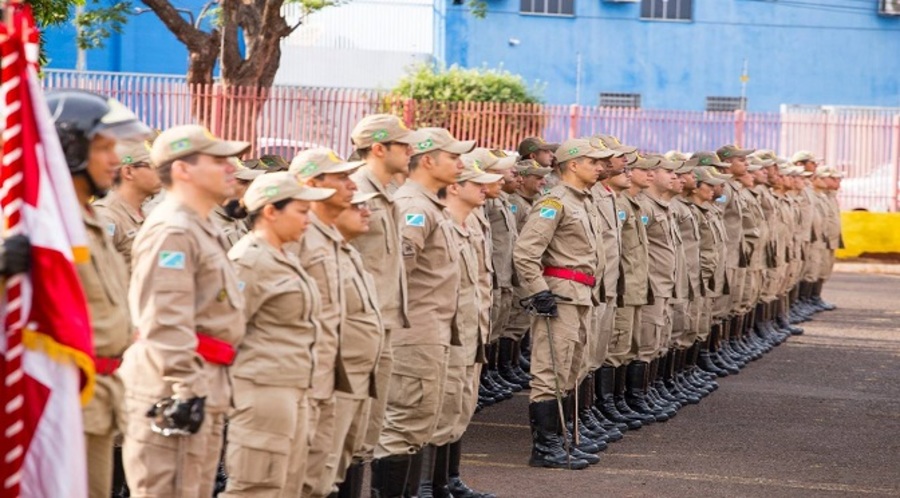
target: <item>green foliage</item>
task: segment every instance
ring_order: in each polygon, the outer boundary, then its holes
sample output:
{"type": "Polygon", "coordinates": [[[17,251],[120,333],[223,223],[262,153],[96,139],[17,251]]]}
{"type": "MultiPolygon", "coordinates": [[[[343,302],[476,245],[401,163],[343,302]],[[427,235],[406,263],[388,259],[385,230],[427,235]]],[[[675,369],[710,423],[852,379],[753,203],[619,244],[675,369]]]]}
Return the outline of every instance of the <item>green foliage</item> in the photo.
{"type": "Polygon", "coordinates": [[[485,0],[468,0],[467,4],[472,15],[477,18],[482,19],[486,17],[487,11],[487,5],[485,0]]]}
{"type": "Polygon", "coordinates": [[[79,31],[76,41],[79,48],[86,49],[102,48],[107,38],[113,33],[122,33],[123,27],[132,11],[132,3],[125,1],[108,6],[103,6],[99,0],[90,0],[90,7],[86,7],[75,19],[75,24],[79,31]]]}
{"type": "Polygon", "coordinates": [[[541,103],[540,95],[543,89],[537,86],[529,87],[522,77],[501,69],[478,68],[468,69],[460,68],[454,65],[449,68],[443,68],[432,65],[419,65],[403,78],[393,90],[394,94],[418,100],[426,100],[456,102],[495,102],[518,103],[541,103]]]}

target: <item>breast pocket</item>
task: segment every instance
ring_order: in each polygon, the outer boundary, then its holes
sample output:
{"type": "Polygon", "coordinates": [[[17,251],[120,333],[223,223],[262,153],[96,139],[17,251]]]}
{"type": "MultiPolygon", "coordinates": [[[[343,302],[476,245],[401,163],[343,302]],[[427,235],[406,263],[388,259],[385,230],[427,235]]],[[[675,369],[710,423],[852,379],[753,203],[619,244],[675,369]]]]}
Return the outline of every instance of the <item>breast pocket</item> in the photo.
{"type": "Polygon", "coordinates": [[[453,234],[453,228],[450,221],[445,221],[440,224],[441,239],[438,243],[443,245],[447,254],[449,261],[454,262],[458,261],[459,255],[458,245],[453,234]]]}

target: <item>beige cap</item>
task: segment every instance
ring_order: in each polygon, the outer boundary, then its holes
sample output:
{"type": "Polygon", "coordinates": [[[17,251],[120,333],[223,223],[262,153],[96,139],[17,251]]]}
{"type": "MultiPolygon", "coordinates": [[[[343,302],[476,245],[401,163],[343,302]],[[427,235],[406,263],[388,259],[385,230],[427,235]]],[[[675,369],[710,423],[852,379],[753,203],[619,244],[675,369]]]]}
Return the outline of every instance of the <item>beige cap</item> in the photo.
{"type": "Polygon", "coordinates": [[[144,163],[150,165],[150,151],[149,142],[144,140],[122,140],[116,142],[115,151],[120,160],[120,164],[124,166],[144,163]]]}
{"type": "Polygon", "coordinates": [[[532,175],[542,177],[544,177],[552,172],[552,168],[547,167],[543,167],[536,161],[532,159],[526,159],[516,163],[516,169],[520,175],[525,176],[532,175]]]}
{"type": "Polygon", "coordinates": [[[237,180],[246,181],[252,181],[256,178],[266,173],[266,170],[257,169],[253,169],[243,166],[239,167],[233,175],[237,180]]]}
{"type": "Polygon", "coordinates": [[[820,162],[820,160],[810,151],[806,150],[802,150],[794,153],[790,160],[791,163],[794,163],[807,161],[820,162]]]}
{"type": "Polygon", "coordinates": [[[713,186],[720,185],[726,182],[726,180],[731,177],[731,175],[714,175],[714,168],[702,167],[697,167],[693,169],[695,180],[698,182],[706,183],[713,186]],[[727,176],[728,178],[723,177],[727,176]]]}
{"type": "Polygon", "coordinates": [[[593,136],[587,138],[587,139],[592,147],[599,150],[613,152],[609,157],[620,157],[626,154],[624,151],[616,149],[612,149],[602,140],[597,136],[593,136]]]}
{"type": "Polygon", "coordinates": [[[648,154],[644,157],[647,159],[653,159],[658,160],[658,167],[665,169],[669,171],[676,171],[680,166],[680,164],[674,161],[670,161],[666,159],[663,155],[657,154],[648,154]]]}
{"type": "Polygon", "coordinates": [[[693,154],[687,162],[692,166],[711,166],[726,167],[730,166],[728,163],[722,162],[716,153],[707,151],[700,151],[693,154]]]}
{"type": "Polygon", "coordinates": [[[734,145],[729,144],[721,147],[716,151],[717,155],[722,159],[733,157],[745,157],[753,153],[755,151],[752,149],[741,149],[734,145]]]}
{"type": "Polygon", "coordinates": [[[748,157],[750,165],[757,165],[761,167],[765,167],[772,166],[776,164],[774,157],[767,156],[763,157],[763,156],[752,155],[748,157]]]}
{"type": "Polygon", "coordinates": [[[484,171],[489,172],[503,172],[512,169],[516,162],[516,156],[498,156],[490,150],[486,148],[475,148],[469,153],[463,156],[463,161],[471,161],[484,171]]]}
{"type": "Polygon", "coordinates": [[[659,157],[652,157],[642,156],[638,154],[635,161],[631,165],[632,169],[651,170],[659,169],[663,160],[659,157]]]}
{"type": "Polygon", "coordinates": [[[524,157],[539,150],[545,150],[553,152],[561,145],[557,143],[549,143],[538,137],[527,137],[520,142],[517,149],[518,154],[522,157],[524,157]]]}
{"type": "Polygon", "coordinates": [[[504,178],[502,174],[486,173],[479,164],[479,161],[470,157],[463,158],[464,169],[457,175],[457,182],[469,181],[481,184],[489,184],[497,182],[504,178]]]}
{"type": "Polygon", "coordinates": [[[637,148],[632,146],[624,145],[620,142],[618,138],[611,135],[601,134],[596,136],[598,138],[609,148],[613,150],[627,154],[631,154],[636,152],[637,148]]]}
{"type": "Polygon", "coordinates": [[[263,174],[254,179],[243,196],[243,203],[248,212],[255,212],[267,205],[287,199],[292,199],[308,201],[320,201],[328,198],[335,194],[336,190],[332,189],[307,187],[298,182],[297,176],[289,172],[277,172],[269,174],[263,174]]]}
{"type": "Polygon", "coordinates": [[[716,168],[712,167],[705,167],[704,169],[708,170],[711,176],[715,178],[727,181],[728,180],[732,179],[734,175],[722,172],[716,168]]]}
{"type": "Polygon", "coordinates": [[[377,192],[371,192],[367,193],[356,191],[353,196],[351,200],[351,204],[360,204],[368,201],[380,195],[382,195],[377,192]]]}
{"type": "Polygon", "coordinates": [[[754,153],[749,156],[752,157],[757,157],[764,160],[769,160],[773,161],[773,165],[778,155],[773,150],[769,149],[757,149],[754,153]]]}
{"type": "Polygon", "coordinates": [[[352,171],[357,169],[365,163],[361,161],[349,162],[344,160],[331,149],[327,148],[315,148],[302,151],[291,161],[288,171],[297,175],[301,180],[305,180],[316,177],[322,174],[331,173],[340,173],[352,171]]]}
{"type": "Polygon", "coordinates": [[[611,150],[607,149],[599,149],[592,146],[589,140],[585,139],[572,139],[564,142],[561,145],[555,152],[555,157],[559,163],[582,157],[587,157],[595,159],[599,159],[612,157],[615,153],[611,150]]]}
{"type": "Polygon", "coordinates": [[[414,155],[440,150],[454,154],[465,154],[472,151],[475,147],[476,141],[461,141],[457,140],[451,135],[449,131],[443,128],[422,128],[417,131],[423,134],[420,140],[412,144],[414,155]]]}
{"type": "Polygon", "coordinates": [[[221,157],[239,156],[250,149],[251,144],[247,142],[222,140],[216,137],[206,127],[191,124],[172,127],[162,133],[155,139],[151,148],[150,155],[153,164],[158,166],[192,154],[198,153],[221,157]]]}
{"type": "Polygon", "coordinates": [[[674,172],[679,175],[684,174],[692,173],[694,169],[693,165],[688,165],[687,162],[688,161],[681,160],[677,161],[673,161],[677,166],[674,172]]]}
{"type": "Polygon", "coordinates": [[[663,154],[665,158],[670,161],[686,161],[689,159],[689,155],[684,153],[677,150],[671,150],[663,154]]]}
{"type": "Polygon", "coordinates": [[[362,149],[368,148],[377,143],[385,143],[394,142],[406,144],[412,144],[425,140],[424,134],[411,130],[407,127],[401,118],[388,114],[373,114],[365,117],[355,125],[351,133],[351,139],[355,147],[362,149]]]}

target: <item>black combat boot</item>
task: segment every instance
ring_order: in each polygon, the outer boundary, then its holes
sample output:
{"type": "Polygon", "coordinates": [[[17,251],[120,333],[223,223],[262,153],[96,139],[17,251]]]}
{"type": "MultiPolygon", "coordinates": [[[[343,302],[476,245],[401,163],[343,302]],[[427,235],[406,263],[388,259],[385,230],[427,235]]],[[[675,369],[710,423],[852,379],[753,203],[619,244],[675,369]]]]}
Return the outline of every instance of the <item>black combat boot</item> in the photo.
{"type": "Polygon", "coordinates": [[[435,498],[451,498],[451,494],[449,490],[449,454],[450,444],[447,444],[435,447],[435,460],[434,469],[432,475],[432,493],[435,498]]]}
{"type": "MultiPolygon", "coordinates": [[[[619,441],[623,438],[622,432],[618,429],[617,424],[610,421],[603,416],[597,405],[596,394],[597,390],[596,386],[599,382],[599,369],[588,374],[585,380],[579,399],[588,424],[594,424],[599,428],[600,436],[608,443],[619,441]]],[[[627,426],[623,425],[627,431],[627,426]]]]}
{"type": "Polygon", "coordinates": [[[489,377],[498,385],[514,393],[522,390],[522,386],[517,383],[511,382],[502,377],[499,371],[499,354],[500,350],[498,342],[496,341],[488,345],[488,362],[485,366],[488,370],[489,377]]]}
{"type": "Polygon", "coordinates": [[[592,410],[593,402],[593,374],[589,373],[578,386],[578,414],[580,422],[590,434],[592,438],[602,440],[607,443],[612,442],[606,431],[596,419],[592,410]]]}
{"type": "Polygon", "coordinates": [[[651,377],[651,386],[658,398],[660,397],[663,404],[676,411],[688,403],[685,401],[677,393],[670,389],[670,385],[666,383],[666,375],[668,368],[668,354],[653,360],[650,367],[651,377]]]}
{"type": "Polygon", "coordinates": [[[664,373],[664,382],[669,389],[670,393],[677,396],[680,395],[679,399],[684,398],[688,404],[698,404],[701,398],[707,394],[705,391],[701,392],[694,386],[688,382],[683,373],[683,356],[684,350],[673,348],[667,353],[666,370],[664,373]]]}
{"type": "Polygon", "coordinates": [[[820,279],[815,282],[814,287],[812,300],[814,304],[825,311],[831,311],[837,309],[836,305],[827,302],[822,299],[821,295],[824,285],[825,281],[824,279],[820,279]]]}
{"type": "Polygon", "coordinates": [[[535,467],[541,467],[578,470],[585,468],[589,465],[587,461],[572,457],[568,454],[564,445],[564,439],[561,433],[563,429],[560,418],[556,400],[533,402],[529,403],[529,413],[533,444],[531,457],[528,465],[535,467]]]}
{"type": "Polygon", "coordinates": [[[418,491],[416,495],[419,498],[434,498],[439,495],[434,494],[434,483],[433,479],[435,468],[437,453],[437,447],[428,443],[422,449],[420,453],[421,457],[421,465],[420,478],[418,484],[418,491]]]}
{"type": "Polygon", "coordinates": [[[804,330],[803,328],[793,324],[788,315],[787,310],[789,309],[788,298],[784,297],[783,299],[779,300],[777,308],[776,321],[781,330],[785,330],[791,335],[799,335],[803,334],[804,330]]]}
{"type": "Polygon", "coordinates": [[[699,368],[712,375],[719,377],[729,376],[729,372],[725,369],[715,360],[719,359],[715,353],[715,347],[720,328],[720,324],[712,324],[710,333],[706,340],[700,345],[697,363],[699,368]]]}
{"type": "Polygon", "coordinates": [[[660,365],[660,359],[657,358],[649,362],[648,371],[648,381],[646,395],[647,404],[653,409],[665,413],[670,419],[674,417],[683,405],[677,401],[670,401],[662,396],[661,391],[665,391],[662,380],[660,365]]]}
{"type": "Polygon", "coordinates": [[[362,462],[353,462],[348,467],[343,481],[339,484],[339,488],[336,497],[339,498],[361,498],[362,494],[364,471],[364,467],[362,462]]]}
{"type": "Polygon", "coordinates": [[[521,355],[520,346],[521,342],[519,341],[513,340],[513,366],[517,376],[522,379],[523,385],[523,389],[528,389],[530,386],[531,375],[528,373],[530,369],[530,363],[521,355]]]}
{"type": "Polygon", "coordinates": [[[496,344],[498,352],[497,369],[500,376],[507,382],[516,386],[521,390],[528,387],[529,380],[519,376],[513,365],[513,357],[514,341],[509,338],[501,338],[496,344]]]}
{"type": "Polygon", "coordinates": [[[668,421],[670,417],[663,411],[655,407],[648,403],[649,365],[647,362],[634,360],[627,366],[626,381],[627,384],[626,397],[627,404],[635,411],[642,414],[652,416],[656,422],[668,421]]]}
{"type": "MultiPolygon", "coordinates": [[[[569,443],[576,442],[576,444],[570,445],[573,456],[577,456],[576,449],[588,454],[594,455],[608,448],[606,441],[594,438],[582,423],[577,423],[577,431],[578,437],[576,441],[575,434],[578,413],[574,393],[568,393],[563,399],[564,412],[567,431],[571,438],[569,443]]],[[[578,457],[584,459],[590,464],[597,463],[591,458],[587,458],[580,456],[578,457]]]]}
{"type": "Polygon", "coordinates": [[[476,491],[468,487],[460,478],[461,446],[461,439],[449,445],[448,457],[448,467],[449,481],[448,488],[451,495],[455,498],[496,498],[496,495],[489,493],[484,493],[476,491]]]}
{"type": "Polygon", "coordinates": [[[686,352],[684,357],[686,376],[689,381],[694,385],[701,388],[706,389],[708,394],[718,389],[718,385],[714,379],[716,375],[712,373],[706,372],[700,368],[698,363],[701,352],[702,344],[698,339],[686,352]]]}
{"type": "Polygon", "coordinates": [[[629,379],[628,370],[628,365],[621,365],[615,369],[615,394],[614,396],[616,407],[619,413],[626,417],[640,421],[642,425],[647,425],[656,422],[656,417],[649,413],[641,413],[633,409],[627,402],[628,383],[629,379]]]}
{"type": "Polygon", "coordinates": [[[490,396],[494,397],[497,401],[500,401],[512,398],[513,394],[512,390],[510,390],[498,384],[490,374],[491,372],[487,365],[484,365],[481,372],[481,384],[490,396]]]}
{"type": "Polygon", "coordinates": [[[629,418],[619,413],[615,401],[615,367],[604,365],[598,370],[599,380],[595,378],[595,391],[596,397],[595,406],[597,406],[605,418],[616,425],[621,433],[630,429],[637,429],[641,427],[640,420],[629,418]]]}
{"type": "Polygon", "coordinates": [[[403,498],[410,495],[407,494],[407,481],[409,477],[411,464],[411,455],[392,455],[390,456],[376,459],[371,462],[371,469],[372,473],[371,482],[371,494],[372,498],[403,498]]]}

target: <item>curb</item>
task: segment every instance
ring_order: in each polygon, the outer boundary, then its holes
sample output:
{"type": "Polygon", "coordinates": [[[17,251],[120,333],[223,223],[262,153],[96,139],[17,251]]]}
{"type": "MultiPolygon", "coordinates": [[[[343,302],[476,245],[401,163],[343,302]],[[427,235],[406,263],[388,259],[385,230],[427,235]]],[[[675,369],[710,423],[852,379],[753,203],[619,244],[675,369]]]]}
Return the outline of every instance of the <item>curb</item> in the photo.
{"type": "Polygon", "coordinates": [[[895,275],[900,276],[900,264],[884,264],[862,263],[836,263],[833,268],[834,272],[864,274],[872,274],[895,275]]]}

